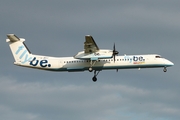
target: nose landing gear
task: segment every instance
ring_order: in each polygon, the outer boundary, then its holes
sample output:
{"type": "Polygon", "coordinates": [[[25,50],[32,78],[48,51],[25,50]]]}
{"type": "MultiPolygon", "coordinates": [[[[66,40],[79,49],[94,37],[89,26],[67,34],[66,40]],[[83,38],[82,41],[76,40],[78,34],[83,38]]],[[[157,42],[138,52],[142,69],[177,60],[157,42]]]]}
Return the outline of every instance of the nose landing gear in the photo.
{"type": "Polygon", "coordinates": [[[167,72],[167,68],[165,66],[163,70],[165,72],[167,72]]]}

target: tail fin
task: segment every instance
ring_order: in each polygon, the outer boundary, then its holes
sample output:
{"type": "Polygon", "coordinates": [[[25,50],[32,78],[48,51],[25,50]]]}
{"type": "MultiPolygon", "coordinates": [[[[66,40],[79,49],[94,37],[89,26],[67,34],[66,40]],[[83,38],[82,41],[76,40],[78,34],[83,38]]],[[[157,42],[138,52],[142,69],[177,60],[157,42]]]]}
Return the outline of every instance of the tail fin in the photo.
{"type": "Polygon", "coordinates": [[[24,42],[26,40],[22,38],[18,38],[16,35],[12,34],[9,34],[7,35],[8,39],[6,39],[6,42],[8,42],[12,53],[15,60],[15,64],[19,65],[27,63],[27,62],[32,60],[32,55],[30,51],[27,47],[24,42]]]}

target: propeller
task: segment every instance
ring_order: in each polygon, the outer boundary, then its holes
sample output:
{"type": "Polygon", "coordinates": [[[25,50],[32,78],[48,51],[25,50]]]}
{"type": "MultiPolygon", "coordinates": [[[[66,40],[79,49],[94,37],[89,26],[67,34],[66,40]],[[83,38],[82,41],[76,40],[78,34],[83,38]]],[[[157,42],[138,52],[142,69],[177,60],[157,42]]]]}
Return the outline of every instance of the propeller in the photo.
{"type": "Polygon", "coordinates": [[[113,50],[113,54],[112,54],[114,59],[114,63],[116,59],[115,60],[115,56],[119,54],[119,53],[120,52],[116,51],[115,44],[114,42],[113,50]]]}

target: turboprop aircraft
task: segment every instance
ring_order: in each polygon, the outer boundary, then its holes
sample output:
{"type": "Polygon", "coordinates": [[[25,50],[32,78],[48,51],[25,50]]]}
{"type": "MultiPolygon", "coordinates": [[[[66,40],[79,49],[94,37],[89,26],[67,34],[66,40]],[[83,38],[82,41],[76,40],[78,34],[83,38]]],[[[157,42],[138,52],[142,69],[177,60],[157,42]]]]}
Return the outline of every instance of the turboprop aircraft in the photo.
{"type": "Polygon", "coordinates": [[[168,67],[175,65],[173,63],[157,54],[137,55],[128,55],[118,56],[119,51],[116,51],[115,45],[114,43],[113,50],[103,49],[99,49],[99,48],[94,40],[92,36],[89,35],[85,36],[84,49],[83,51],[79,52],[75,55],[72,57],[53,57],[49,56],[39,55],[32,54],[25,44],[24,41],[26,40],[22,38],[18,38],[16,35],[12,34],[8,34],[7,37],[6,42],[8,42],[13,55],[15,60],[14,64],[20,66],[38,69],[45,70],[53,71],[57,71],[62,72],[60,71],[76,72],[89,70],[87,71],[92,72],[94,71],[94,75],[92,79],[95,83],[97,80],[97,75],[98,75],[100,71],[114,69],[118,71],[118,69],[128,69],[153,68],[157,68],[162,67],[164,72],[168,71],[167,70],[167,66],[168,67]]]}

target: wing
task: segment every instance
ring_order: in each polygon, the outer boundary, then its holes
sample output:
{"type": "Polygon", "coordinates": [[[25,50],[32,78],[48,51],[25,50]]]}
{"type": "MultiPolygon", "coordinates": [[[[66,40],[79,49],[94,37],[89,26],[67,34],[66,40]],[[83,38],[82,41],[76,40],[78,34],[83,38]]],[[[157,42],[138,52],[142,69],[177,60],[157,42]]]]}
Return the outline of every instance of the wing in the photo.
{"type": "Polygon", "coordinates": [[[79,54],[77,54],[73,57],[77,59],[88,60],[94,60],[103,59],[107,59],[112,58],[112,50],[103,50],[99,49],[99,48],[95,42],[92,36],[88,35],[86,37],[85,35],[84,49],[85,50],[77,53],[79,54]]]}
{"type": "Polygon", "coordinates": [[[84,53],[88,54],[89,52],[89,54],[94,53],[100,50],[99,49],[99,48],[95,42],[92,36],[88,35],[86,36],[85,37],[86,42],[85,40],[84,44],[84,53]]]}

